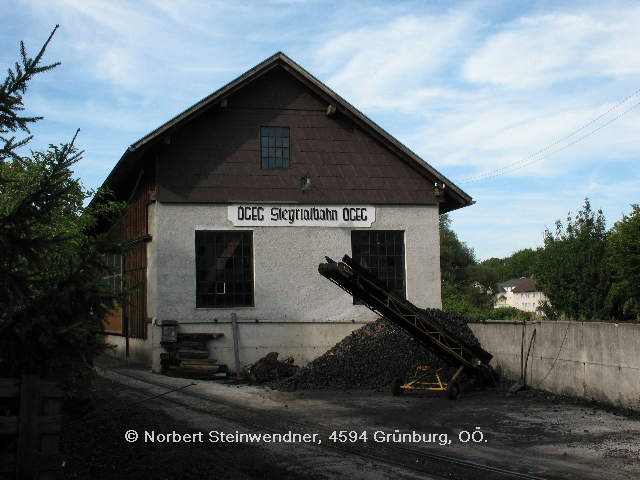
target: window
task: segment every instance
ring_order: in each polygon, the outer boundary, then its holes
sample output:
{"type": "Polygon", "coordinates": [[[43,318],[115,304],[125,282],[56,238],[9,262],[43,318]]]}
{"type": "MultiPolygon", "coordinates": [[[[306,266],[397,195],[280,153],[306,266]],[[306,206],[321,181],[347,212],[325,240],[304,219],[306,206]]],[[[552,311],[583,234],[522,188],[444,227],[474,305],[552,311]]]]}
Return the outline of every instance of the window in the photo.
{"type": "Polygon", "coordinates": [[[252,231],[196,231],[195,239],[196,253],[196,308],[216,308],[250,306],[254,306],[253,251],[252,231]]]}
{"type": "Polygon", "coordinates": [[[405,272],[404,249],[404,231],[352,231],[352,257],[365,268],[377,277],[394,291],[405,298],[405,272]]]}
{"type": "Polygon", "coordinates": [[[105,263],[109,269],[109,275],[105,279],[110,283],[111,287],[111,291],[115,293],[119,293],[122,289],[122,255],[118,254],[110,254],[105,256],[105,263]]]}
{"type": "Polygon", "coordinates": [[[277,169],[290,168],[290,142],[289,127],[260,127],[260,134],[261,156],[261,167],[265,169],[277,169]]]}
{"type": "MultiPolygon", "coordinates": [[[[104,261],[109,270],[108,275],[104,278],[109,282],[111,291],[115,294],[120,293],[122,289],[122,281],[123,259],[122,255],[118,254],[110,254],[105,256],[104,261]]],[[[114,304],[112,309],[109,312],[104,323],[104,330],[109,333],[123,334],[123,314],[122,309],[118,304],[114,304]]]]}

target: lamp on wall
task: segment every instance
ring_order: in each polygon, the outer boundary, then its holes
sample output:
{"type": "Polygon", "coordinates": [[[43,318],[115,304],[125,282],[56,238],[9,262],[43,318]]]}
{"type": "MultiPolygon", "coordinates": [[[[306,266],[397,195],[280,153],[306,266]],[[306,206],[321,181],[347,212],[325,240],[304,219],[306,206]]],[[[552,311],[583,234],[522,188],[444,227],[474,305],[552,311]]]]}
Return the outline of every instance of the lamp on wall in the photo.
{"type": "Polygon", "coordinates": [[[303,193],[311,191],[316,190],[316,188],[313,184],[311,180],[310,173],[308,173],[301,177],[301,189],[303,193]]]}

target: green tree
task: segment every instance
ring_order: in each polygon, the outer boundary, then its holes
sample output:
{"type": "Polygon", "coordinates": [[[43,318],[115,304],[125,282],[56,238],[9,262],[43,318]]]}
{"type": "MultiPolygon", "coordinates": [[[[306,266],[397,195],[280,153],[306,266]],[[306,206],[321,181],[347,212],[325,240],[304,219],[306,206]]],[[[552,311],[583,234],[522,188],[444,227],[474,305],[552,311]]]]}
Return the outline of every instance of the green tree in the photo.
{"type": "Polygon", "coordinates": [[[537,251],[527,248],[513,253],[512,255],[505,260],[503,275],[503,281],[515,278],[530,277],[534,276],[535,267],[537,260],[537,251]]]}
{"type": "Polygon", "coordinates": [[[611,230],[608,238],[609,254],[609,263],[612,273],[612,283],[609,298],[609,304],[615,317],[622,320],[631,319],[640,321],[640,208],[638,204],[634,204],[630,215],[624,215],[621,221],[617,222],[611,230]]]}
{"type": "Polygon", "coordinates": [[[17,149],[29,143],[30,135],[17,141],[14,132],[29,132],[29,125],[41,118],[21,116],[24,95],[29,81],[37,74],[50,70],[59,64],[40,66],[40,62],[55,29],[36,57],[29,58],[21,42],[21,63],[17,63],[0,88],[0,134],[3,145],[0,151],[0,243],[3,247],[0,266],[0,376],[13,376],[28,372],[60,376],[71,386],[91,376],[93,358],[105,348],[100,335],[106,315],[116,302],[125,303],[127,291],[114,292],[106,277],[115,273],[104,263],[105,253],[123,254],[124,250],[116,226],[123,215],[127,205],[109,201],[106,193],[100,192],[94,206],[84,207],[85,202],[92,192],[85,191],[70,169],[82,156],[74,146],[75,137],[70,143],[50,147],[46,152],[32,152],[29,157],[20,156],[17,149]],[[99,222],[113,226],[101,234],[91,233],[99,222]]]}
{"type": "Polygon", "coordinates": [[[550,301],[545,313],[551,317],[555,315],[562,315],[570,319],[581,320],[601,319],[609,317],[606,302],[610,287],[610,278],[608,264],[606,259],[607,243],[607,235],[603,211],[593,212],[589,200],[585,199],[584,205],[573,220],[569,214],[566,227],[557,220],[555,234],[546,229],[544,236],[544,248],[539,251],[535,272],[537,284],[550,301]]]}
{"type": "Polygon", "coordinates": [[[471,310],[491,308],[492,302],[492,297],[485,284],[479,281],[481,272],[477,268],[477,261],[473,250],[466,243],[459,240],[456,234],[451,228],[451,221],[447,214],[440,216],[440,253],[442,288],[442,301],[444,310],[467,315],[471,315],[471,310]]]}
{"type": "Polygon", "coordinates": [[[493,257],[479,263],[473,270],[474,271],[474,275],[480,283],[488,288],[495,289],[495,285],[503,280],[506,260],[493,257]]]}
{"type": "Polygon", "coordinates": [[[440,251],[441,277],[443,282],[450,285],[458,285],[467,284],[469,277],[468,272],[470,267],[476,264],[476,259],[473,250],[466,243],[459,240],[456,233],[451,228],[451,218],[446,214],[440,216],[439,220],[440,234],[440,251]]]}

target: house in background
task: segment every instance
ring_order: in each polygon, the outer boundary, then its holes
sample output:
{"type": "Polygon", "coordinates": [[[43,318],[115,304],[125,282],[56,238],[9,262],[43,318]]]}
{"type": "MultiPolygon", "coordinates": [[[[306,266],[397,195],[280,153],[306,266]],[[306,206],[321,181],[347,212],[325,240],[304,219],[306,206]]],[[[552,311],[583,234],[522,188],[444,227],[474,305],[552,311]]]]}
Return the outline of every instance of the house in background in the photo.
{"type": "Polygon", "coordinates": [[[541,315],[540,307],[547,299],[543,292],[537,291],[535,279],[530,278],[526,278],[511,290],[513,296],[514,308],[534,313],[541,315]]]}
{"type": "Polygon", "coordinates": [[[379,317],[317,273],[317,266],[328,256],[338,260],[347,253],[420,308],[440,307],[439,215],[472,204],[469,196],[284,54],[279,52],[128,147],[103,185],[114,191],[120,200],[133,199],[125,224],[125,235],[145,238],[128,256],[111,260],[120,267],[127,285],[138,285],[131,304],[114,313],[106,328],[108,342],[117,346],[116,353],[160,371],[163,326],[175,325],[179,334],[216,334],[206,347],[210,355],[235,371],[273,351],[292,356],[303,366],[363,324],[379,317]]]}
{"type": "Polygon", "coordinates": [[[497,290],[496,301],[494,305],[495,308],[505,307],[509,307],[540,314],[540,305],[547,300],[546,296],[541,292],[537,290],[535,279],[523,277],[518,279],[513,279],[497,284],[497,290]]]}
{"type": "Polygon", "coordinates": [[[512,279],[505,282],[499,283],[496,286],[496,300],[494,306],[495,308],[508,307],[514,307],[513,296],[512,290],[524,280],[524,278],[520,278],[516,279],[512,279]]]}

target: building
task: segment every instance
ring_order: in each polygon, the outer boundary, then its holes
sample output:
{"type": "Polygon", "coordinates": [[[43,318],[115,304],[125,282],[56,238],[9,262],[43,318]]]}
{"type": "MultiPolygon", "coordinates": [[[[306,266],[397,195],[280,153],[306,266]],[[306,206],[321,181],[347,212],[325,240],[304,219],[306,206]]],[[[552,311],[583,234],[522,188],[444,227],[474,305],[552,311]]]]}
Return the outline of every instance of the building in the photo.
{"type": "Polygon", "coordinates": [[[526,278],[522,277],[524,278],[513,279],[500,283],[496,284],[496,300],[494,306],[495,308],[508,307],[514,307],[513,294],[513,289],[522,282],[526,278]]]}
{"type": "Polygon", "coordinates": [[[535,279],[530,278],[526,278],[512,289],[514,308],[538,314],[541,314],[540,307],[547,299],[543,292],[537,291],[535,279]]]}
{"type": "Polygon", "coordinates": [[[117,346],[117,353],[160,370],[162,323],[177,322],[180,333],[222,333],[207,345],[211,355],[234,370],[274,351],[293,356],[300,366],[320,355],[355,328],[378,317],[318,274],[316,266],[328,256],[337,260],[348,253],[414,303],[423,307],[441,307],[438,215],[472,204],[470,197],[330,89],[282,53],[276,54],[129,146],[104,183],[121,199],[133,198],[125,226],[125,235],[145,238],[125,259],[113,258],[114,265],[121,265],[126,283],[138,285],[132,305],[114,313],[107,326],[108,341],[117,346]]]}
{"type": "Polygon", "coordinates": [[[540,305],[547,300],[546,296],[541,292],[537,290],[535,279],[523,277],[518,279],[513,279],[497,284],[497,291],[494,308],[509,307],[540,314],[540,305]]]}

